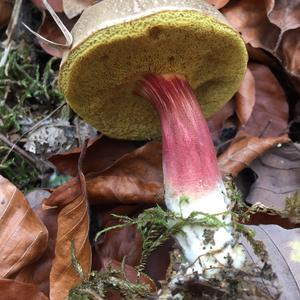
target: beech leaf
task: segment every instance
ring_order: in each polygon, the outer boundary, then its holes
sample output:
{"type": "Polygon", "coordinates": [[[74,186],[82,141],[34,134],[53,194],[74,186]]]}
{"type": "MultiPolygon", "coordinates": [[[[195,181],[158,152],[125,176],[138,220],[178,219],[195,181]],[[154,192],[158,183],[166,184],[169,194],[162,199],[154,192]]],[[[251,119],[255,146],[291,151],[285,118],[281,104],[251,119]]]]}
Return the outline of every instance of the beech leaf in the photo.
{"type": "Polygon", "coordinates": [[[25,299],[32,300],[48,300],[48,296],[47,298],[42,292],[41,293],[35,285],[21,282],[15,280],[0,278],[0,291],[1,299],[10,300],[21,300],[25,299]]]}
{"type": "MultiPolygon", "coordinates": [[[[255,239],[259,240],[263,242],[269,255],[270,262],[273,270],[278,277],[279,283],[282,289],[282,294],[279,299],[289,300],[300,299],[300,228],[290,230],[284,229],[276,225],[260,225],[258,226],[247,226],[251,229],[254,230],[256,234],[255,239]]],[[[257,265],[261,265],[260,260],[255,256],[251,247],[247,242],[243,242],[244,245],[253,262],[257,265]]]]}
{"type": "Polygon", "coordinates": [[[5,0],[0,0],[0,28],[1,28],[7,25],[10,19],[12,11],[12,7],[11,3],[10,3],[5,0]]]}
{"type": "MultiPolygon", "coordinates": [[[[132,152],[123,156],[107,169],[98,173],[91,173],[86,176],[87,191],[89,202],[92,204],[117,203],[131,204],[136,203],[145,203],[149,204],[164,203],[164,197],[161,155],[161,142],[151,142],[139,148],[132,152]]],[[[80,182],[75,178],[56,189],[50,197],[43,202],[47,206],[56,206],[65,205],[70,202],[80,194],[80,182]]]]}
{"type": "Polygon", "coordinates": [[[274,147],[278,144],[286,143],[290,140],[287,135],[276,137],[272,137],[262,138],[254,136],[249,135],[245,133],[240,132],[236,138],[235,137],[236,141],[232,143],[228,149],[218,157],[218,161],[220,170],[223,174],[230,174],[233,176],[235,176],[246,167],[249,167],[251,162],[269,149],[274,147]]]}
{"type": "MultiPolygon", "coordinates": [[[[298,144],[289,143],[281,147],[272,149],[251,163],[250,167],[258,176],[255,182],[254,182],[248,195],[246,201],[252,204],[259,202],[270,208],[276,209],[281,211],[286,209],[287,201],[300,187],[300,145],[298,144]]],[[[296,212],[296,207],[292,210],[296,212]]]]}
{"type": "MultiPolygon", "coordinates": [[[[95,172],[99,172],[111,166],[114,162],[125,154],[137,149],[133,142],[122,140],[117,140],[109,138],[105,136],[101,136],[89,142],[86,154],[83,160],[83,164],[82,169],[84,174],[95,172]]],[[[70,151],[60,154],[54,155],[48,159],[53,163],[60,172],[74,177],[77,176],[78,170],[78,160],[80,155],[81,149],[79,148],[75,148],[70,151]]]]}
{"type": "Polygon", "coordinates": [[[44,225],[34,213],[24,196],[17,188],[6,179],[0,175],[0,277],[10,277],[24,267],[29,264],[43,254],[47,246],[48,234],[46,227],[44,225]]]}

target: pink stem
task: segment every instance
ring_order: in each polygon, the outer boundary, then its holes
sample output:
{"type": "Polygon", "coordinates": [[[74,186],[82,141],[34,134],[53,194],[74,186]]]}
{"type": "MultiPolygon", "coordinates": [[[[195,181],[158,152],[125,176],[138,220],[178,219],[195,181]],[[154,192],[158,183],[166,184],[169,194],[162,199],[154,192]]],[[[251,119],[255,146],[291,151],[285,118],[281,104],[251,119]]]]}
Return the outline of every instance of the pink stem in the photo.
{"type": "Polygon", "coordinates": [[[173,75],[151,75],[144,76],[138,89],[138,94],[148,99],[159,113],[162,131],[163,151],[163,166],[165,186],[171,189],[174,194],[180,194],[188,196],[191,194],[202,194],[215,188],[221,179],[218,168],[215,150],[207,124],[193,90],[183,76],[173,75]]]}

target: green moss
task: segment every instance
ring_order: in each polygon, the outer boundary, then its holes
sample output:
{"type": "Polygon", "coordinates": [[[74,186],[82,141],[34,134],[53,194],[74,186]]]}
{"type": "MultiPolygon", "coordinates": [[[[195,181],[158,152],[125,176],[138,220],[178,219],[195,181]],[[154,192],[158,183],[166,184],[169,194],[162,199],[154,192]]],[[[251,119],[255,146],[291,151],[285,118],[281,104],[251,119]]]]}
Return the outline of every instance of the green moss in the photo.
{"type": "Polygon", "coordinates": [[[60,75],[60,86],[72,108],[82,117],[106,135],[116,138],[137,139],[150,139],[160,135],[160,127],[158,115],[147,101],[134,94],[135,83],[144,73],[177,73],[186,76],[196,93],[205,115],[209,116],[220,108],[225,102],[229,100],[238,88],[245,71],[247,60],[247,56],[244,44],[238,33],[229,27],[208,16],[195,11],[165,11],[129,22],[120,24],[98,31],[89,37],[77,47],[71,51],[67,60],[62,67],[60,75]]]}

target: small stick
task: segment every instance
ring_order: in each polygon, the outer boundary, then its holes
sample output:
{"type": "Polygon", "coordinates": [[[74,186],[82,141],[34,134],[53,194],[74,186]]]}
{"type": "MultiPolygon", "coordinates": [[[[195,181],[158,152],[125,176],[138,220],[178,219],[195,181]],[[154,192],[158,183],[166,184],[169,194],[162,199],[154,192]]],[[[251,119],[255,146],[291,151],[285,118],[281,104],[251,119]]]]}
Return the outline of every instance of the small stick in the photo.
{"type": "Polygon", "coordinates": [[[40,172],[44,171],[44,169],[41,165],[41,163],[49,168],[50,168],[50,165],[47,165],[46,163],[36,159],[31,156],[24,150],[20,148],[20,147],[13,143],[6,137],[2,134],[0,132],[0,141],[10,147],[10,151],[14,150],[17,153],[27,161],[34,167],[38,169],[40,172]]]}

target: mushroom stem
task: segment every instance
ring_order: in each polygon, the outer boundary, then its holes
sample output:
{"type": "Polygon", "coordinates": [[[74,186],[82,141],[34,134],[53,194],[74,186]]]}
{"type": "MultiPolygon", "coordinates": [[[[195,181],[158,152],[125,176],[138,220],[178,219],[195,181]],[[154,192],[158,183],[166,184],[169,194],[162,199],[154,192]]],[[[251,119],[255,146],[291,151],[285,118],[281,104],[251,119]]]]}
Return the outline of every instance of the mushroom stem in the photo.
{"type": "Polygon", "coordinates": [[[214,227],[195,225],[186,225],[181,233],[176,236],[178,241],[189,264],[192,264],[191,270],[196,271],[204,276],[210,276],[217,273],[221,267],[231,265],[237,268],[241,267],[245,258],[244,254],[233,235],[231,223],[231,216],[229,210],[230,201],[227,196],[218,167],[217,160],[213,144],[207,124],[200,107],[191,87],[184,77],[172,74],[164,75],[145,75],[138,85],[138,94],[149,100],[159,114],[161,124],[163,151],[163,164],[165,195],[165,201],[168,209],[186,218],[192,213],[197,212],[196,218],[204,218],[205,214],[209,214],[218,219],[222,225],[214,227]]]}

